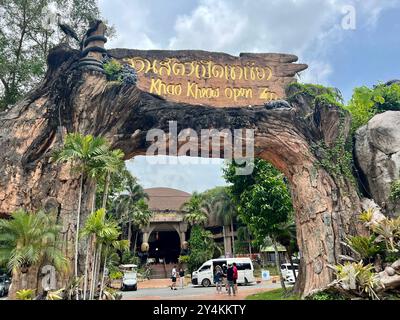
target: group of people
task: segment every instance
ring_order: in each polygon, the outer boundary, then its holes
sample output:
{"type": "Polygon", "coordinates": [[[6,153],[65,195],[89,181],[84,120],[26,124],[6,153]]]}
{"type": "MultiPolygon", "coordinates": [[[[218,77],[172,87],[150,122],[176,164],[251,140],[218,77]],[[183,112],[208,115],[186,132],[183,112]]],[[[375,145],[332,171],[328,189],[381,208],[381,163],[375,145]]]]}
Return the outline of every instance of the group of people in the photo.
{"type": "Polygon", "coordinates": [[[185,274],[183,269],[181,268],[180,268],[178,273],[177,270],[176,266],[174,266],[171,272],[171,278],[172,282],[171,286],[171,290],[177,290],[176,284],[178,276],[179,276],[180,288],[183,289],[184,287],[184,276],[185,274]]]}
{"type": "Polygon", "coordinates": [[[235,296],[237,294],[238,290],[237,286],[238,272],[237,268],[236,263],[234,263],[227,266],[223,263],[222,268],[220,265],[216,265],[214,271],[214,283],[216,284],[216,288],[217,294],[222,294],[222,289],[224,286],[229,296],[232,294],[235,296]]]}
{"type": "MultiPolygon", "coordinates": [[[[214,283],[216,287],[217,294],[222,294],[223,288],[224,286],[228,295],[236,295],[238,291],[237,285],[238,273],[236,262],[227,266],[223,263],[222,268],[220,265],[216,265],[214,271],[214,283]]],[[[181,267],[178,273],[176,265],[174,266],[171,272],[171,278],[172,282],[171,286],[171,290],[177,290],[177,280],[179,276],[179,282],[181,290],[184,288],[184,275],[185,275],[184,271],[181,267]]]]}

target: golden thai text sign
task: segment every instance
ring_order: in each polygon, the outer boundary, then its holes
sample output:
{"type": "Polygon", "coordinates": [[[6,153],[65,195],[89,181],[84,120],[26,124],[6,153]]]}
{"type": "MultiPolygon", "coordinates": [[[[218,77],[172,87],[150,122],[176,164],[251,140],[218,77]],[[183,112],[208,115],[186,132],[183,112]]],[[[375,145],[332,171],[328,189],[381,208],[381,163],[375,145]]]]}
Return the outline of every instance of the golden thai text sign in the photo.
{"type": "Polygon", "coordinates": [[[193,104],[209,105],[219,107],[261,105],[266,102],[284,98],[286,85],[295,81],[294,75],[308,67],[303,64],[293,64],[298,60],[296,56],[284,54],[256,54],[246,53],[236,57],[222,53],[217,53],[201,51],[163,51],[155,50],[149,51],[117,49],[111,50],[111,54],[122,62],[130,65],[138,72],[138,87],[142,90],[162,97],[172,101],[193,104]]]}

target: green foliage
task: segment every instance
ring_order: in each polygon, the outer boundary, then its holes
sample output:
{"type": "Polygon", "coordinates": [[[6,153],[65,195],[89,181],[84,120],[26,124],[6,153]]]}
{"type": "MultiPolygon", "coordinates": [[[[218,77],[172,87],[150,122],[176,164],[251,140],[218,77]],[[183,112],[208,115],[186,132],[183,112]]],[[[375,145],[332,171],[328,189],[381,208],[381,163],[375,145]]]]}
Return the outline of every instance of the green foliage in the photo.
{"type": "Polygon", "coordinates": [[[376,237],[372,235],[372,236],[367,237],[363,236],[355,236],[349,237],[348,242],[347,240],[348,245],[350,245],[353,250],[356,251],[359,256],[360,259],[364,260],[373,259],[381,250],[380,246],[376,243],[376,237]]]}
{"type": "Polygon", "coordinates": [[[188,268],[191,273],[198,268],[206,261],[213,257],[214,250],[216,246],[212,236],[212,233],[203,229],[200,225],[194,225],[191,230],[189,244],[190,254],[189,252],[188,268]]]}
{"type": "Polygon", "coordinates": [[[19,300],[33,300],[35,297],[35,291],[31,289],[23,289],[16,292],[16,299],[19,300]]]}
{"type": "Polygon", "coordinates": [[[353,95],[351,100],[346,108],[352,115],[352,128],[353,132],[368,122],[376,114],[390,110],[400,110],[400,84],[395,83],[389,86],[382,84],[369,88],[365,86],[359,87],[354,89],[353,95]]]}
{"type": "Polygon", "coordinates": [[[203,207],[203,197],[199,194],[195,192],[194,192],[189,200],[183,204],[181,208],[185,212],[184,220],[193,226],[194,225],[204,225],[207,223],[208,219],[207,213],[205,211],[203,207]]]}
{"type": "Polygon", "coordinates": [[[371,208],[367,210],[362,212],[359,216],[359,220],[365,223],[367,223],[371,222],[371,221],[373,217],[373,211],[371,208]]]}
{"type": "Polygon", "coordinates": [[[0,264],[7,263],[8,269],[20,272],[26,272],[31,266],[35,266],[39,267],[42,263],[52,263],[57,270],[65,272],[68,268],[68,261],[61,251],[61,244],[58,238],[61,227],[57,224],[54,216],[41,211],[34,213],[29,213],[19,209],[11,214],[11,219],[0,219],[0,264]]]}
{"type": "Polygon", "coordinates": [[[306,300],[345,300],[345,297],[341,296],[339,293],[323,292],[319,292],[307,297],[306,300]]]}
{"type": "MultiPolygon", "coordinates": [[[[52,7],[62,14],[62,22],[71,26],[81,38],[90,21],[99,17],[99,12],[97,1],[93,0],[43,0],[39,1],[29,0],[8,0],[0,2],[0,111],[10,105],[14,104],[26,93],[42,80],[46,70],[46,60],[49,50],[57,44],[66,41],[64,33],[60,32],[57,23],[57,18],[49,19],[49,7],[52,7]]],[[[79,46],[79,44],[71,40],[70,45],[79,46]]]]}
{"type": "MultiPolygon", "coordinates": [[[[107,208],[110,208],[109,213],[114,216],[117,220],[128,216],[125,211],[127,207],[131,206],[127,202],[128,198],[132,198],[131,205],[136,203],[141,198],[147,198],[147,196],[135,177],[130,173],[126,167],[125,162],[123,162],[122,167],[118,170],[110,174],[109,181],[107,203],[107,208]]],[[[96,201],[97,207],[101,207],[106,184],[106,176],[100,176],[97,180],[97,186],[96,201]]]]}
{"type": "Polygon", "coordinates": [[[127,251],[122,254],[122,264],[134,264],[139,265],[140,263],[140,258],[137,256],[133,255],[130,251],[127,251]]]}
{"type": "Polygon", "coordinates": [[[375,273],[373,272],[374,268],[371,264],[365,265],[361,262],[355,263],[346,262],[345,264],[336,265],[335,270],[337,279],[336,282],[345,290],[351,291],[360,296],[366,295],[373,299],[379,299],[375,291],[378,285],[378,281],[375,273]]]}
{"type": "Polygon", "coordinates": [[[265,292],[259,293],[252,295],[246,297],[246,300],[300,300],[300,296],[293,294],[287,294],[281,287],[280,289],[270,290],[265,292]]]}
{"type": "Polygon", "coordinates": [[[293,211],[290,195],[282,174],[266,161],[259,159],[255,159],[254,168],[252,175],[243,176],[235,174],[235,165],[233,162],[224,169],[224,176],[227,182],[231,183],[229,190],[233,201],[237,207],[238,213],[241,220],[249,229],[254,239],[258,244],[262,244],[265,238],[272,233],[278,224],[286,222],[293,211]]]}
{"type": "Polygon", "coordinates": [[[91,235],[96,235],[96,243],[102,243],[108,247],[112,247],[116,249],[116,250],[125,251],[129,249],[129,241],[125,240],[118,240],[121,234],[120,228],[117,222],[111,219],[106,219],[106,212],[104,208],[103,208],[91,213],[88,217],[85,224],[83,229],[81,231],[81,235],[87,237],[91,235]]]}
{"type": "Polygon", "coordinates": [[[122,69],[122,64],[115,59],[110,59],[110,60],[103,64],[103,66],[105,73],[107,77],[107,80],[112,81],[116,81],[121,82],[120,73],[122,69]]]}
{"type": "Polygon", "coordinates": [[[337,106],[342,107],[343,99],[341,94],[336,88],[313,84],[304,84],[296,82],[289,84],[286,90],[288,94],[288,103],[295,102],[298,96],[306,96],[312,99],[313,106],[318,106],[320,103],[325,104],[337,106]]]}
{"type": "Polygon", "coordinates": [[[56,162],[72,161],[74,164],[74,170],[80,173],[84,172],[92,176],[96,173],[99,168],[106,160],[108,156],[109,147],[106,141],[103,137],[95,137],[91,135],[83,135],[79,133],[70,133],[65,138],[64,144],[62,148],[54,152],[52,159],[56,162]]]}
{"type": "Polygon", "coordinates": [[[390,197],[393,201],[397,201],[400,200],[400,179],[395,181],[394,181],[391,186],[391,190],[390,197]]]}
{"type": "Polygon", "coordinates": [[[113,271],[112,273],[111,271],[109,276],[111,280],[115,280],[122,279],[123,277],[123,273],[120,271],[113,271]]]}
{"type": "Polygon", "coordinates": [[[187,264],[189,262],[190,256],[186,255],[183,255],[179,256],[178,260],[180,264],[187,264]]]}
{"type": "Polygon", "coordinates": [[[380,221],[372,226],[372,230],[377,236],[376,241],[384,243],[386,247],[386,251],[390,253],[398,253],[400,249],[400,217],[394,219],[390,219],[386,218],[380,221]]]}

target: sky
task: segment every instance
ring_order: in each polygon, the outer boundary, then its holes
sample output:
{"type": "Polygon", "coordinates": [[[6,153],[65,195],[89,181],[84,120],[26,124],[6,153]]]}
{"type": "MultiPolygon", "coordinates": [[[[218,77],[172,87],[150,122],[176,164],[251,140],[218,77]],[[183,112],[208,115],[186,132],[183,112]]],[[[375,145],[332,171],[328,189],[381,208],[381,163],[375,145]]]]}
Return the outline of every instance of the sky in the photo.
{"type": "MultiPolygon", "coordinates": [[[[103,17],[116,28],[116,36],[107,43],[107,48],[162,49],[197,49],[222,52],[237,55],[241,52],[275,52],[296,54],[299,58],[299,62],[308,64],[309,68],[300,75],[300,82],[317,83],[336,87],[341,91],[346,101],[350,99],[354,87],[365,85],[371,86],[377,83],[400,78],[400,18],[400,0],[204,0],[98,0],[103,17]]],[[[173,187],[190,192],[202,191],[224,183],[221,170],[222,160],[206,164],[198,164],[198,159],[184,159],[184,163],[152,164],[145,157],[136,157],[127,165],[145,187],[173,187]]]]}

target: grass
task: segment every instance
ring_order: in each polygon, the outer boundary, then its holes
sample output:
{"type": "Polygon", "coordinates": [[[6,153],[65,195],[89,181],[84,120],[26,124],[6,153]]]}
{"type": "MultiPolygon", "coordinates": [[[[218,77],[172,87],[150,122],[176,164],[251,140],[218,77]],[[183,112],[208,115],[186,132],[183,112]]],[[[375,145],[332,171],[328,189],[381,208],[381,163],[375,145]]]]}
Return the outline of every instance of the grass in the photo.
{"type": "Polygon", "coordinates": [[[278,289],[277,289],[251,295],[246,297],[246,300],[300,300],[300,297],[296,295],[290,293],[286,296],[284,296],[284,292],[282,288],[278,289]]]}

